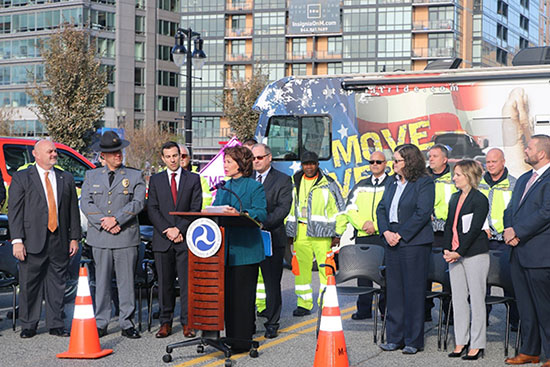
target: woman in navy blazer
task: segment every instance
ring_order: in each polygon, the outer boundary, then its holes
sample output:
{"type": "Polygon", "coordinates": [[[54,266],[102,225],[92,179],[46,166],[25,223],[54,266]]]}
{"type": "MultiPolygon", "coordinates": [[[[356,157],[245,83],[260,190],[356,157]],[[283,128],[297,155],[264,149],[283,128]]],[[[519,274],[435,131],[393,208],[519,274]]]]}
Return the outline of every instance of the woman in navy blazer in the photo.
{"type": "Polygon", "coordinates": [[[425,286],[427,281],[428,263],[433,236],[431,221],[435,195],[435,186],[432,178],[428,176],[423,155],[416,145],[406,144],[396,147],[394,154],[394,170],[396,174],[388,184],[377,210],[377,214],[379,230],[386,244],[385,251],[387,299],[387,343],[379,346],[385,351],[392,351],[402,349],[404,354],[414,354],[424,349],[424,318],[425,286]]]}
{"type": "Polygon", "coordinates": [[[487,234],[482,228],[488,215],[489,205],[487,197],[476,189],[483,175],[479,163],[472,160],[462,160],[455,165],[453,179],[458,191],[451,196],[444,234],[444,258],[449,264],[449,270],[451,286],[454,323],[455,349],[448,357],[461,357],[466,360],[475,360],[482,356],[486,343],[486,308],[485,304],[486,286],[489,267],[489,242],[487,234]]]}
{"type": "MultiPolygon", "coordinates": [[[[225,232],[226,242],[225,314],[226,337],[235,339],[227,342],[231,347],[233,353],[240,353],[250,350],[252,337],[255,326],[255,302],[259,263],[265,258],[263,242],[259,228],[255,227],[227,227],[225,232]]],[[[247,213],[254,219],[260,222],[266,221],[267,213],[267,205],[263,185],[250,177],[253,171],[253,155],[249,149],[240,146],[225,148],[224,167],[225,175],[231,177],[225,186],[237,194],[242,202],[242,211],[247,213]]],[[[238,199],[228,191],[218,190],[213,206],[229,205],[229,208],[224,209],[224,213],[238,213],[240,205],[238,199]]]]}

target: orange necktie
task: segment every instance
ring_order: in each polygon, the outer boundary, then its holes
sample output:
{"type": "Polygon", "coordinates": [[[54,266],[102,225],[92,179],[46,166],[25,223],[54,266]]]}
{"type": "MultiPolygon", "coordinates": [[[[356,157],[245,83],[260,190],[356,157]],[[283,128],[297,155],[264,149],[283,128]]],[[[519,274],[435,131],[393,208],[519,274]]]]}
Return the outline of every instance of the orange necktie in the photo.
{"type": "Polygon", "coordinates": [[[45,173],[45,179],[47,196],[48,204],[48,228],[50,232],[54,232],[57,228],[57,211],[55,198],[53,190],[52,185],[48,176],[49,172],[47,170],[45,173]]]}

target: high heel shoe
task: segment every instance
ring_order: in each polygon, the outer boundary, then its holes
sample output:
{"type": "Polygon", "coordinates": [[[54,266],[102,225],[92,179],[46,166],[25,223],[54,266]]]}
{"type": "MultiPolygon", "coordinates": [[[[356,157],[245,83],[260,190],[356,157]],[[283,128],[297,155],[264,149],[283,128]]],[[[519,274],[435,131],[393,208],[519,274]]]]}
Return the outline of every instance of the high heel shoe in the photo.
{"type": "Polygon", "coordinates": [[[467,353],[469,345],[464,345],[460,351],[458,352],[453,352],[448,354],[448,357],[452,358],[456,358],[460,357],[465,354],[467,353]]]}
{"type": "Polygon", "coordinates": [[[475,355],[471,355],[465,354],[467,355],[462,356],[462,360],[477,360],[479,357],[483,358],[484,356],[484,349],[479,349],[477,353],[475,355]]]}

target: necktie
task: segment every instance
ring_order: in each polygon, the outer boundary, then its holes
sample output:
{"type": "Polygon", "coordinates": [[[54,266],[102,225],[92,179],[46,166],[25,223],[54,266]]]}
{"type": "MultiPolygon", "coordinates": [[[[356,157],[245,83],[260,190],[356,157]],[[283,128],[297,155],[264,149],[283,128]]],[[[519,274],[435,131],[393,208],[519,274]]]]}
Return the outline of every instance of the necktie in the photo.
{"type": "Polygon", "coordinates": [[[375,178],[375,186],[378,186],[379,180],[379,178],[375,178]]]}
{"type": "Polygon", "coordinates": [[[47,197],[48,205],[48,228],[50,232],[54,232],[57,228],[57,211],[55,197],[52,186],[51,182],[48,176],[49,172],[47,170],[45,173],[45,181],[47,197]]]}
{"type": "Polygon", "coordinates": [[[262,183],[262,175],[260,175],[262,174],[258,175],[257,180],[259,183],[262,183]]]}
{"type": "Polygon", "coordinates": [[[177,174],[178,173],[172,173],[171,182],[171,190],[174,203],[175,204],[176,204],[177,198],[177,187],[175,178],[177,174]]]}
{"type": "Polygon", "coordinates": [[[109,171],[109,184],[111,187],[114,180],[115,172],[113,171],[109,171]]]}
{"type": "Polygon", "coordinates": [[[525,189],[521,199],[520,202],[522,202],[526,194],[536,180],[536,179],[538,175],[536,171],[533,171],[533,173],[531,177],[527,183],[525,187],[525,189]]]}

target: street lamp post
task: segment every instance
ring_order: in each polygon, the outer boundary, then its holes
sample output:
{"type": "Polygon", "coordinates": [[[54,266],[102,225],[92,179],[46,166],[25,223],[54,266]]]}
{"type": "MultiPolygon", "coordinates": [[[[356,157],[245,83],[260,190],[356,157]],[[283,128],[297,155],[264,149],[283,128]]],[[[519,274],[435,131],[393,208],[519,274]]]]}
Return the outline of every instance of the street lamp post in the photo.
{"type": "Polygon", "coordinates": [[[205,62],[207,57],[203,49],[203,41],[200,37],[200,33],[195,32],[190,28],[186,29],[178,28],[175,37],[175,44],[171,51],[174,62],[180,68],[186,63],[186,107],[184,121],[185,143],[192,157],[193,152],[192,147],[192,64],[198,69],[201,69],[205,62]],[[192,41],[194,39],[195,49],[191,53],[192,41]],[[183,46],[186,40],[187,47],[183,46]]]}
{"type": "Polygon", "coordinates": [[[125,120],[127,113],[124,109],[122,110],[118,110],[115,112],[117,119],[117,127],[120,128],[124,128],[125,126],[125,120]]]}

